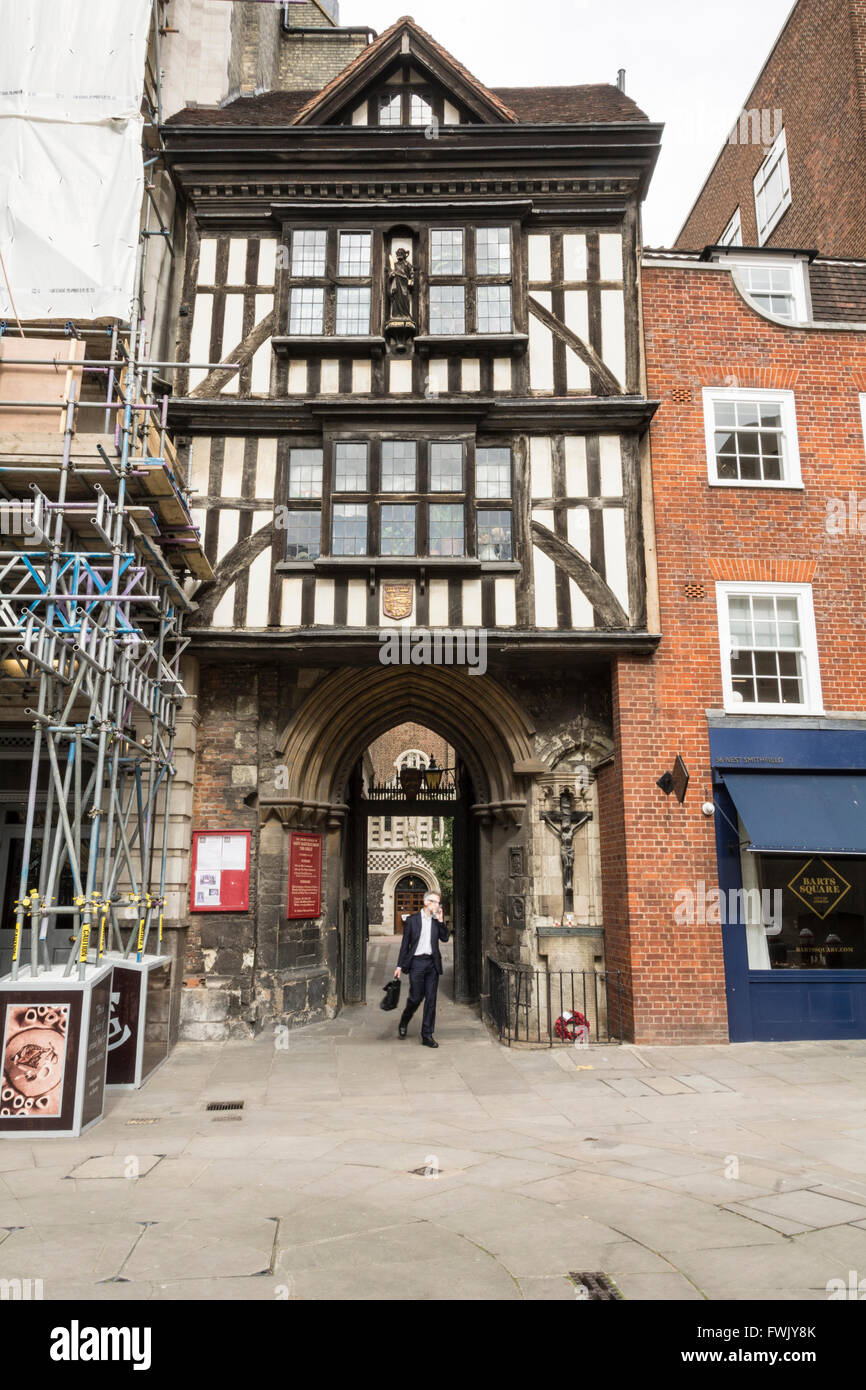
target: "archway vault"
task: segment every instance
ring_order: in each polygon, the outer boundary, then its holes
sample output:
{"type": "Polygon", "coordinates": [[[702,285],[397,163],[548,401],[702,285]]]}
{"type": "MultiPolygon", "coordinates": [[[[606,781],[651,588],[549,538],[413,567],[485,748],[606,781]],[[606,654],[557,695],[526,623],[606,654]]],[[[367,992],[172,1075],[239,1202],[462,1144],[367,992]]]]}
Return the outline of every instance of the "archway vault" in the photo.
{"type": "Polygon", "coordinates": [[[476,795],[475,814],[502,822],[520,823],[527,799],[527,779],[550,770],[535,757],[529,720],[513,698],[492,678],[438,667],[341,669],[319,683],[281,734],[278,748],[288,775],[288,790],[259,800],[263,821],[277,815],[283,823],[339,823],[346,811],[348,779],[366,747],[389,728],[408,721],[422,724],[446,738],[466,764],[476,795]]]}

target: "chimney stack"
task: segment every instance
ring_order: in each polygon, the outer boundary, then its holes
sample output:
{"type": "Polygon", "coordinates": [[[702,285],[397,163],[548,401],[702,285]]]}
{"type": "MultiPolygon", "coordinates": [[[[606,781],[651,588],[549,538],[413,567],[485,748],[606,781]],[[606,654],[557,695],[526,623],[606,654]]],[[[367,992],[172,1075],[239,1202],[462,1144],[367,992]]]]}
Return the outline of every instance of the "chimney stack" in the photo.
{"type": "Polygon", "coordinates": [[[625,84],[626,70],[622,68],[618,70],[617,83],[617,87],[621,92],[625,93],[625,84]]]}

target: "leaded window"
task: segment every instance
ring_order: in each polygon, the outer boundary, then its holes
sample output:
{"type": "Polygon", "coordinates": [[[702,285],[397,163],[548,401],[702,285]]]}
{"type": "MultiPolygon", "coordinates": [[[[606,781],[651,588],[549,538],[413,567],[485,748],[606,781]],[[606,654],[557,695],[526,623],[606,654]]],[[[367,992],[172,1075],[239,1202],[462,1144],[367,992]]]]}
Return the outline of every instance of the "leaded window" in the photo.
{"type": "Polygon", "coordinates": [[[413,441],[391,441],[387,440],[382,442],[381,469],[381,487],[384,492],[410,493],[415,491],[417,476],[417,444],[413,441]]]}
{"type": "Polygon", "coordinates": [[[350,492],[366,492],[368,487],[368,460],[369,448],[366,443],[346,443],[340,442],[335,445],[335,466],[334,489],[337,493],[350,492]]]}
{"type": "Polygon", "coordinates": [[[430,444],[430,491],[439,493],[462,492],[464,487],[463,476],[463,444],[456,442],[435,442],[430,444]]]}
{"type": "Polygon", "coordinates": [[[292,241],[292,260],[291,265],[293,277],[320,277],[326,274],[327,241],[327,230],[300,230],[293,233],[292,241]]]}
{"type": "Polygon", "coordinates": [[[365,335],[369,333],[370,321],[371,289],[366,287],[338,287],[336,305],[336,335],[365,335]]]}
{"type": "Polygon", "coordinates": [[[320,554],[321,523],[322,515],[321,510],[288,510],[286,518],[287,544],[286,549],[286,558],[293,561],[316,560],[320,554]]]}
{"type": "Polygon", "coordinates": [[[506,447],[479,448],[476,453],[476,496],[480,499],[502,499],[511,497],[511,449],[506,447]]]}
{"type": "Polygon", "coordinates": [[[430,333],[449,335],[466,333],[465,299],[466,295],[465,286],[447,285],[430,285],[430,333]]]}
{"type": "Polygon", "coordinates": [[[455,504],[431,504],[429,510],[429,554],[434,557],[459,557],[465,555],[465,523],[464,506],[455,504]]]}
{"type": "Polygon", "coordinates": [[[384,556],[414,556],[416,552],[416,509],[414,505],[398,505],[384,504],[381,508],[380,527],[380,554],[384,556]]]}
{"type": "Polygon", "coordinates": [[[451,228],[434,226],[430,231],[429,253],[430,269],[429,306],[429,331],[431,335],[488,334],[510,334],[513,330],[512,273],[512,234],[510,227],[451,228]]]}
{"type": "Polygon", "coordinates": [[[325,292],[323,288],[309,288],[297,287],[291,291],[289,332],[293,335],[318,335],[323,332],[324,322],[324,302],[325,292]]]}
{"type": "Polygon", "coordinates": [[[510,561],[512,557],[512,517],[510,511],[498,510],[485,510],[479,509],[477,515],[477,536],[478,558],[483,561],[510,561]]]}
{"type": "Polygon", "coordinates": [[[290,454],[289,477],[289,497],[299,499],[322,497],[323,471],[323,452],[319,449],[291,449],[290,454]]]}
{"type": "Polygon", "coordinates": [[[363,556],[367,554],[367,530],[368,508],[363,504],[348,504],[338,503],[333,506],[332,537],[332,553],[336,556],[363,556]]]}

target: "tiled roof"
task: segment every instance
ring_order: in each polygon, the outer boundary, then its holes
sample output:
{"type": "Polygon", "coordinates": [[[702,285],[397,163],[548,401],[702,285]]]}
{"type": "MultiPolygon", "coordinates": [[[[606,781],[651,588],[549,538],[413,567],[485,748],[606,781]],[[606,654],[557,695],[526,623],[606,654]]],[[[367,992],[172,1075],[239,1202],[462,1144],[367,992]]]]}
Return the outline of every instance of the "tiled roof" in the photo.
{"type": "Polygon", "coordinates": [[[565,87],[496,88],[494,93],[508,104],[522,123],[551,124],[625,122],[647,121],[648,117],[633,100],[615,86],[606,83],[565,87]]]}
{"type": "Polygon", "coordinates": [[[846,321],[866,324],[866,261],[838,261],[817,259],[810,268],[809,277],[814,319],[825,322],[846,321]]]}
{"type": "Polygon", "coordinates": [[[221,107],[189,107],[179,111],[170,117],[166,124],[189,126],[228,125],[243,126],[290,124],[293,118],[314,94],[308,90],[296,92],[273,91],[252,97],[240,97],[221,107]]]}
{"type": "MultiPolygon", "coordinates": [[[[496,89],[495,95],[506,101],[521,123],[546,124],[582,124],[616,122],[642,122],[648,119],[633,101],[613,86],[600,84],[571,87],[496,89]]],[[[274,91],[251,97],[240,97],[222,107],[188,107],[171,116],[166,124],[187,126],[232,125],[243,126],[292,124],[295,116],[319,93],[274,91]]]]}

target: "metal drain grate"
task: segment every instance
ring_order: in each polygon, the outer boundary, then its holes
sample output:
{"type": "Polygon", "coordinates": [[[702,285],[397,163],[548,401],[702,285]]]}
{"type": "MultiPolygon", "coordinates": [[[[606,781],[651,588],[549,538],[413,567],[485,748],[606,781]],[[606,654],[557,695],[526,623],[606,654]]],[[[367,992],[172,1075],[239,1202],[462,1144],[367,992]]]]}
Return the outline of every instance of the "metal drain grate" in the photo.
{"type": "Polygon", "coordinates": [[[207,1112],[217,1112],[238,1111],[243,1110],[245,1102],[241,1100],[239,1101],[217,1101],[209,1102],[206,1106],[207,1112]]]}
{"type": "Polygon", "coordinates": [[[611,1279],[602,1272],[569,1272],[568,1277],[574,1285],[581,1299],[587,1301],[624,1301],[623,1296],[611,1279]]]}
{"type": "Polygon", "coordinates": [[[129,1126],[138,1126],[156,1124],[158,1121],[157,1117],[140,1117],[138,1118],[132,1118],[127,1120],[126,1123],[129,1126]]]}

